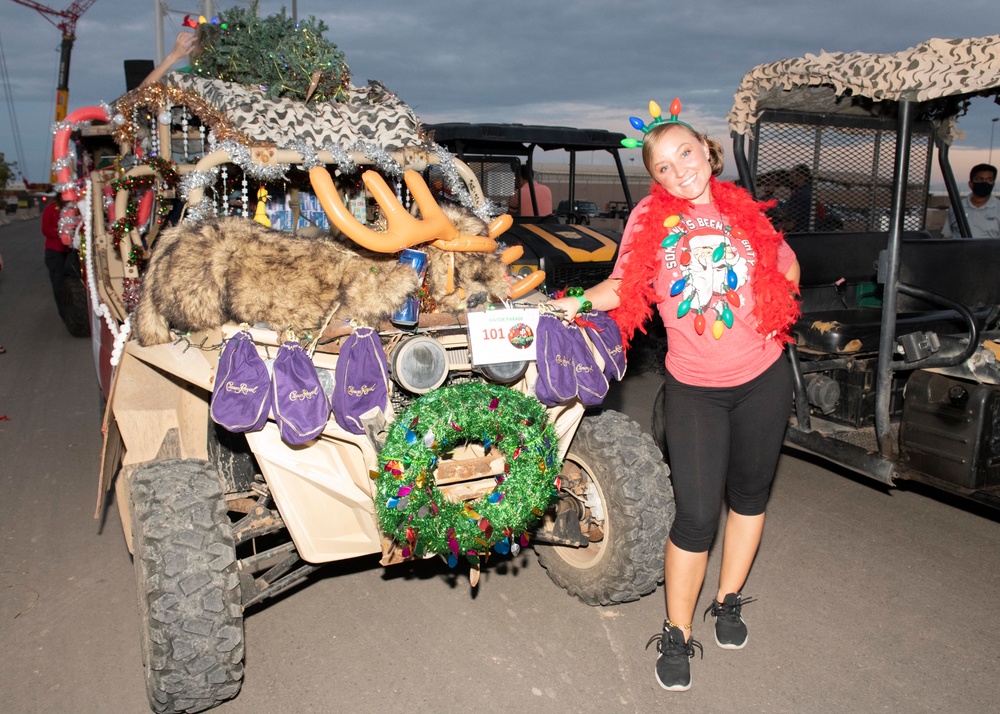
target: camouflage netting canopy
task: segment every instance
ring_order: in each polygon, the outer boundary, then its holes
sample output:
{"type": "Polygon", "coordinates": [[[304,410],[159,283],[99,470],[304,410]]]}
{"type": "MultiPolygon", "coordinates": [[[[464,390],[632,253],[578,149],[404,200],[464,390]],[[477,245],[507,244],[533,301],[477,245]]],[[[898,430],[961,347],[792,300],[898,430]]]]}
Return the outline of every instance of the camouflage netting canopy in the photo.
{"type": "Polygon", "coordinates": [[[869,115],[887,113],[888,107],[904,99],[927,104],[923,113],[937,122],[939,135],[948,144],[956,137],[955,117],[963,100],[976,95],[990,95],[1000,93],[1000,35],[969,39],[933,39],[902,52],[892,54],[823,52],[757,66],[745,75],[735,95],[728,121],[731,131],[747,136],[764,109],[794,110],[869,115]]]}
{"type": "Polygon", "coordinates": [[[288,99],[269,99],[263,92],[246,85],[202,78],[187,73],[173,72],[165,78],[169,85],[196,93],[210,105],[223,114],[230,125],[251,143],[259,142],[287,146],[296,141],[302,141],[317,148],[328,142],[348,147],[360,141],[377,144],[389,151],[412,147],[426,147],[430,145],[422,133],[419,120],[410,107],[378,82],[370,82],[367,87],[347,87],[347,98],[337,102],[309,103],[288,99]]]}

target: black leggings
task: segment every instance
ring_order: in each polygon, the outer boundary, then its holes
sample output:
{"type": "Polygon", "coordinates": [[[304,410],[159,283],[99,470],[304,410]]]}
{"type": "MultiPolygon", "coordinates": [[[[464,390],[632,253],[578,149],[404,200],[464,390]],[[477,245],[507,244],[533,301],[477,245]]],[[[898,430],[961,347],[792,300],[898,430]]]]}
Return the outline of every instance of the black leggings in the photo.
{"type": "Polygon", "coordinates": [[[748,383],[734,387],[716,388],[693,386],[680,383],[668,373],[665,379],[665,427],[677,512],[669,537],[677,547],[690,552],[708,551],[716,531],[724,495],[728,497],[730,509],[739,515],[754,516],[764,513],[791,407],[792,379],[787,356],[783,354],[771,367],[748,383]]]}

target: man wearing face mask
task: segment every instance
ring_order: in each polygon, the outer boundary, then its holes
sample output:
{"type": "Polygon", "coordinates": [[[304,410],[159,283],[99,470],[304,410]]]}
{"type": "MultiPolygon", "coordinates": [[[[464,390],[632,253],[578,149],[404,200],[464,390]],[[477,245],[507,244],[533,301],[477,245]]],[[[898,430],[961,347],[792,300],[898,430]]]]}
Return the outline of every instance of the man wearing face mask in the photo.
{"type": "MultiPolygon", "coordinates": [[[[978,164],[971,169],[969,184],[972,193],[963,199],[964,208],[967,216],[972,238],[1000,238],[1000,201],[992,195],[997,174],[997,168],[988,164],[978,164]]],[[[961,238],[957,221],[951,208],[947,220],[942,228],[942,238],[961,238]]]]}

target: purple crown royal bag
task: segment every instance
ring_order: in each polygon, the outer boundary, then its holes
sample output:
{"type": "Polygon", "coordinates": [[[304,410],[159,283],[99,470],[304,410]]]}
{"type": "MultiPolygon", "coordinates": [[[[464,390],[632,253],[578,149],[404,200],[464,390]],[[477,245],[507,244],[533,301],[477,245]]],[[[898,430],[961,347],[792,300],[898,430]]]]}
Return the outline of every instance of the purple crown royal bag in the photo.
{"type": "Polygon", "coordinates": [[[210,405],[210,415],[215,422],[231,432],[242,432],[259,430],[265,425],[272,406],[271,380],[264,361],[259,355],[250,334],[242,330],[227,341],[221,353],[210,405]]]}
{"type": "Polygon", "coordinates": [[[578,387],[577,395],[585,406],[598,406],[604,401],[609,389],[609,383],[604,373],[603,361],[595,357],[596,350],[583,327],[573,324],[568,329],[573,340],[575,349],[572,353],[576,372],[578,387]]]}
{"type": "Polygon", "coordinates": [[[379,336],[372,328],[357,328],[345,341],[341,347],[335,371],[333,392],[331,400],[335,420],[345,430],[355,434],[365,433],[361,417],[376,407],[385,413],[388,403],[388,374],[386,356],[379,336]]]}
{"type": "Polygon", "coordinates": [[[576,397],[578,390],[577,376],[572,355],[575,349],[573,337],[560,319],[549,313],[541,313],[539,317],[536,333],[536,356],[538,375],[535,385],[536,398],[545,406],[554,406],[576,397]]]}
{"type": "Polygon", "coordinates": [[[615,321],[605,312],[595,310],[582,316],[585,323],[583,327],[597,352],[604,362],[604,375],[609,380],[621,380],[625,375],[627,364],[622,342],[620,329],[615,321]]]}
{"type": "Polygon", "coordinates": [[[297,341],[287,341],[282,344],[274,361],[272,380],[275,419],[279,427],[281,437],[286,443],[294,445],[302,444],[316,438],[323,430],[329,418],[330,406],[312,361],[297,341]]]}

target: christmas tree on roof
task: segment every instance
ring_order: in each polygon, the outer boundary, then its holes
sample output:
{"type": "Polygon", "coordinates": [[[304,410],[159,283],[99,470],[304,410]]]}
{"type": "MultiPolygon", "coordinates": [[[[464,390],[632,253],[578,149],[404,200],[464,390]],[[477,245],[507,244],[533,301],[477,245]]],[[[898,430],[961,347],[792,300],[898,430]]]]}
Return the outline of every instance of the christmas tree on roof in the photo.
{"type": "Polygon", "coordinates": [[[190,71],[198,76],[259,87],[269,97],[321,102],[342,100],[350,82],[350,70],[341,51],[322,35],[329,29],[327,25],[313,16],[297,21],[288,16],[283,7],[280,13],[261,18],[257,15],[258,4],[256,0],[249,9],[234,7],[219,14],[218,18],[198,24],[199,48],[190,71]]]}

